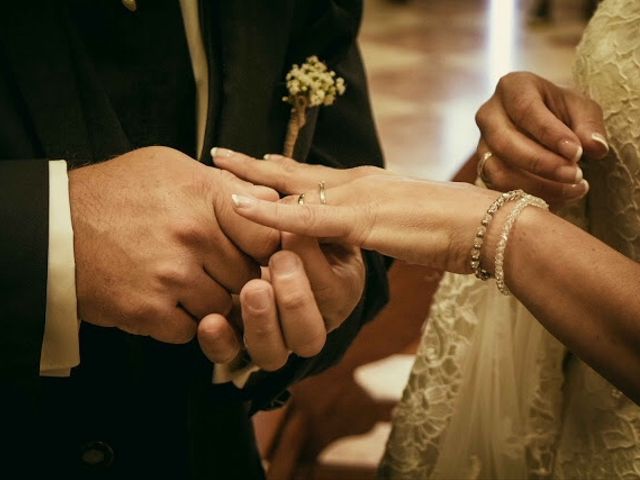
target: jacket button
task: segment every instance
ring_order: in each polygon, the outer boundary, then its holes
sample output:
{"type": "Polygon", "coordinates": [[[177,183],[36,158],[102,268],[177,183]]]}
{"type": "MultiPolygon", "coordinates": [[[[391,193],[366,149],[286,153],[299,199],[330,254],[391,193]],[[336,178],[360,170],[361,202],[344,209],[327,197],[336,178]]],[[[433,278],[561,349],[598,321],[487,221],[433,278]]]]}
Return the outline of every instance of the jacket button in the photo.
{"type": "Polygon", "coordinates": [[[101,441],[91,441],[82,446],[81,461],[88,466],[95,467],[109,467],[113,462],[114,456],[114,452],[110,445],[101,441]]]}

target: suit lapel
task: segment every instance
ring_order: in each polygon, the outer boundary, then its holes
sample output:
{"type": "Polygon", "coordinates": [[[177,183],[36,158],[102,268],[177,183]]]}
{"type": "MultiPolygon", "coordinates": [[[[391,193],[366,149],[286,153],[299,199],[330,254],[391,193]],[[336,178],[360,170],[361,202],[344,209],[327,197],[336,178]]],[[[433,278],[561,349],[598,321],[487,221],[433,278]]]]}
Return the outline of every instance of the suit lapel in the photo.
{"type": "Polygon", "coordinates": [[[281,151],[289,110],[281,98],[284,93],[284,75],[288,69],[285,60],[290,34],[290,26],[293,15],[293,2],[288,0],[269,1],[259,0],[218,1],[213,5],[203,2],[207,36],[210,46],[208,50],[211,68],[212,91],[206,140],[206,152],[213,144],[243,151],[256,157],[268,152],[281,151]]]}

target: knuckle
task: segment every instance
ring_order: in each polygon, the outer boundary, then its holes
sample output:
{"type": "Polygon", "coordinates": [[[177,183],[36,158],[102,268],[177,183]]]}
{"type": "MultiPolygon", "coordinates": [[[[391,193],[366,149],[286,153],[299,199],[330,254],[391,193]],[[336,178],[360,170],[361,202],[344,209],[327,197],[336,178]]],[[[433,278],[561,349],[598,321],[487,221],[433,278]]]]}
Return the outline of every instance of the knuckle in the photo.
{"type": "Polygon", "coordinates": [[[177,344],[185,344],[191,341],[195,337],[197,329],[196,325],[193,321],[191,325],[187,324],[180,325],[175,328],[169,330],[165,341],[168,343],[177,344]]]}
{"type": "Polygon", "coordinates": [[[514,123],[517,125],[521,125],[525,122],[528,117],[532,115],[536,107],[537,97],[527,94],[524,94],[513,97],[512,101],[513,107],[513,112],[512,114],[514,123]]]}
{"type": "Polygon", "coordinates": [[[528,168],[529,172],[530,172],[537,175],[543,173],[544,167],[544,163],[540,156],[534,155],[533,155],[529,158],[528,163],[528,168]]]}
{"type": "Polygon", "coordinates": [[[198,330],[198,338],[202,349],[206,354],[209,359],[216,363],[227,363],[233,360],[239,352],[239,345],[230,336],[228,331],[222,323],[216,323],[203,328],[199,325],[198,330]]]}
{"type": "Polygon", "coordinates": [[[123,317],[127,319],[129,324],[140,331],[146,330],[151,325],[157,322],[159,318],[166,316],[165,309],[154,303],[149,301],[141,301],[143,302],[130,304],[123,308],[123,317]]]}
{"type": "Polygon", "coordinates": [[[266,359],[260,362],[256,362],[262,369],[266,371],[273,372],[281,369],[287,363],[288,357],[285,353],[274,358],[266,359]]]}
{"type": "Polygon", "coordinates": [[[376,223],[378,212],[374,205],[366,203],[358,207],[352,207],[356,209],[356,215],[353,216],[358,220],[349,230],[346,240],[351,244],[359,246],[365,245],[370,238],[374,230],[376,223]]]}
{"type": "Polygon", "coordinates": [[[514,85],[519,85],[529,77],[532,76],[529,72],[516,71],[510,72],[502,76],[498,81],[497,88],[501,90],[508,89],[514,85]]]}
{"type": "MultiPolygon", "coordinates": [[[[506,154],[511,148],[511,140],[507,136],[503,135],[488,135],[485,139],[490,151],[500,156],[500,158],[509,158],[506,154]]],[[[485,164],[491,164],[496,163],[492,161],[489,161],[485,164]]]]}
{"type": "Polygon", "coordinates": [[[184,285],[187,281],[189,277],[189,273],[187,268],[179,263],[167,262],[158,266],[155,275],[159,283],[163,286],[167,286],[184,285]]]}
{"type": "Polygon", "coordinates": [[[490,109],[489,104],[490,101],[487,101],[479,108],[475,115],[475,122],[478,127],[482,130],[487,124],[490,118],[488,110],[490,109]]]}
{"type": "Polygon", "coordinates": [[[377,167],[370,165],[362,165],[364,166],[359,166],[351,170],[355,177],[361,177],[375,175],[379,175],[384,171],[377,167]]]}
{"type": "Polygon", "coordinates": [[[539,126],[539,139],[541,143],[546,144],[550,143],[556,133],[555,129],[548,123],[544,123],[539,126]]]}
{"type": "Polygon", "coordinates": [[[198,335],[203,338],[205,338],[209,346],[216,347],[226,339],[227,330],[223,322],[201,322],[198,326],[198,335]]]}
{"type": "Polygon", "coordinates": [[[315,210],[305,205],[299,210],[299,215],[303,224],[304,225],[309,228],[313,228],[316,223],[317,219],[315,210]]]}
{"type": "Polygon", "coordinates": [[[292,351],[298,355],[305,358],[312,357],[319,354],[322,350],[325,344],[326,340],[326,334],[322,333],[310,340],[305,342],[300,345],[292,346],[292,351]]]}
{"type": "Polygon", "coordinates": [[[280,248],[280,233],[274,229],[265,229],[264,233],[258,236],[252,253],[254,257],[262,263],[264,263],[280,248]]]}
{"type": "Polygon", "coordinates": [[[299,167],[298,163],[294,160],[287,157],[282,156],[275,159],[274,162],[278,167],[280,173],[277,186],[278,190],[283,191],[290,191],[291,182],[291,178],[295,173],[299,167]]]}
{"type": "Polygon", "coordinates": [[[181,219],[175,220],[172,226],[173,235],[180,243],[189,245],[201,243],[205,238],[206,236],[201,225],[192,218],[183,218],[181,219]]]}
{"type": "MultiPolygon", "coordinates": [[[[272,338],[280,335],[279,327],[274,323],[266,321],[261,322],[250,327],[246,325],[246,330],[245,334],[247,338],[248,343],[255,343],[258,345],[272,338]]],[[[259,318],[263,316],[259,314],[252,314],[259,318]]],[[[250,319],[245,319],[245,323],[250,319]]]]}
{"type": "Polygon", "coordinates": [[[497,162],[493,162],[485,167],[485,172],[486,176],[490,179],[491,186],[495,189],[500,190],[507,190],[511,188],[513,184],[513,180],[509,171],[497,162]]]}
{"type": "Polygon", "coordinates": [[[298,166],[298,162],[290,158],[283,156],[279,156],[272,161],[279,166],[283,173],[290,174],[295,172],[298,166]]]}
{"type": "Polygon", "coordinates": [[[297,310],[302,310],[309,304],[311,300],[308,295],[304,292],[299,290],[292,290],[281,293],[278,303],[283,309],[296,311],[297,310]]]}

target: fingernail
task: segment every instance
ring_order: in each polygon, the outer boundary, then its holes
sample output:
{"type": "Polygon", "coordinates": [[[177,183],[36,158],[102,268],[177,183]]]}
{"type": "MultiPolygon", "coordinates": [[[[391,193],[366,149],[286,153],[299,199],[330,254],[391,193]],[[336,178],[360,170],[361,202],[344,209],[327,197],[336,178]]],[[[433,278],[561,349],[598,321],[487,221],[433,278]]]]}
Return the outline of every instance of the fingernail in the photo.
{"type": "Polygon", "coordinates": [[[271,155],[272,154],[265,154],[263,157],[264,160],[269,160],[269,159],[271,155]]]}
{"type": "Polygon", "coordinates": [[[567,165],[559,167],[556,171],[556,175],[558,180],[563,182],[570,183],[577,183],[581,180],[583,175],[582,170],[578,167],[574,165],[567,165]]]}
{"type": "Polygon", "coordinates": [[[580,184],[584,190],[583,196],[587,194],[589,192],[590,188],[590,186],[587,180],[582,180],[580,183],[580,184]]]}
{"type": "Polygon", "coordinates": [[[574,183],[579,183],[583,178],[584,177],[582,169],[579,167],[578,166],[575,178],[574,183]]]}
{"type": "Polygon", "coordinates": [[[276,274],[283,275],[288,275],[296,272],[299,267],[299,261],[296,255],[289,253],[274,255],[271,260],[271,267],[276,274]]]}
{"type": "Polygon", "coordinates": [[[598,133],[593,133],[591,136],[592,139],[597,142],[604,146],[607,153],[609,150],[609,146],[605,138],[602,134],[598,133]]]}
{"type": "Polygon", "coordinates": [[[212,158],[226,158],[231,157],[234,153],[233,151],[228,149],[216,147],[213,147],[210,152],[212,158]]]}
{"type": "Polygon", "coordinates": [[[562,140],[559,144],[559,152],[562,156],[571,161],[575,163],[579,161],[582,156],[583,152],[582,146],[578,144],[573,141],[567,140],[562,140]]]}
{"type": "Polygon", "coordinates": [[[574,185],[569,186],[565,192],[565,196],[568,198],[577,199],[583,198],[588,192],[590,188],[589,183],[583,179],[578,183],[574,185]]]}
{"type": "Polygon", "coordinates": [[[256,205],[257,200],[253,197],[237,194],[232,194],[231,196],[233,204],[238,208],[250,208],[256,205]]]}
{"type": "Polygon", "coordinates": [[[246,299],[247,304],[252,310],[259,311],[264,311],[269,307],[270,301],[269,295],[267,291],[263,289],[258,289],[256,290],[251,290],[247,292],[246,299]]]}

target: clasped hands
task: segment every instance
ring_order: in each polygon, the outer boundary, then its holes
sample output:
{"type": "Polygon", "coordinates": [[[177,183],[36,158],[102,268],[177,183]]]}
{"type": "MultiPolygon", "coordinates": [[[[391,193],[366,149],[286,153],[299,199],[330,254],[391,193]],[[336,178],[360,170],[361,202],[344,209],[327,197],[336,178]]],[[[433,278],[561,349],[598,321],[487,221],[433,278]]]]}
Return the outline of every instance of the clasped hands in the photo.
{"type": "Polygon", "coordinates": [[[322,245],[315,239],[288,234],[250,222],[237,214],[232,207],[231,194],[239,192],[267,200],[278,200],[276,190],[242,181],[229,172],[205,166],[175,150],[164,147],[145,147],[102,163],[70,171],[70,195],[76,265],[76,288],[79,316],[83,321],[106,327],[116,327],[130,333],[149,336],[167,343],[185,343],[197,336],[203,352],[216,364],[232,361],[245,348],[257,366],[272,371],[283,366],[292,352],[302,356],[313,356],[320,352],[330,331],[338,327],[355,308],[363,292],[365,271],[359,248],[340,245],[322,245]]]}
{"type": "MultiPolygon", "coordinates": [[[[78,312],[84,321],[153,337],[171,343],[187,342],[196,335],[204,352],[214,362],[227,363],[245,347],[257,365],[271,371],[284,365],[291,351],[306,357],[319,353],[329,332],[341,324],[358,303],[364,289],[364,267],[359,247],[454,272],[469,273],[468,254],[478,220],[495,197],[495,192],[467,185],[421,181],[400,177],[372,167],[343,170],[300,164],[276,155],[264,163],[221,148],[216,151],[216,165],[224,169],[205,167],[173,149],[148,146],[103,163],[72,171],[69,178],[76,265],[78,312]],[[316,189],[319,181],[326,181],[328,205],[318,205],[316,189]],[[311,205],[295,206],[297,195],[306,192],[311,205]],[[239,309],[234,307],[232,294],[239,294],[239,309]],[[279,193],[294,194],[278,202],[279,193]],[[325,237],[333,243],[315,240],[325,237]]],[[[477,154],[485,158],[482,175],[494,190],[521,188],[557,206],[584,196],[589,191],[578,164],[581,159],[601,160],[608,151],[602,111],[594,101],[572,90],[561,88],[531,73],[507,74],[499,83],[493,96],[481,107],[476,117],[481,134],[477,154]]]]}

